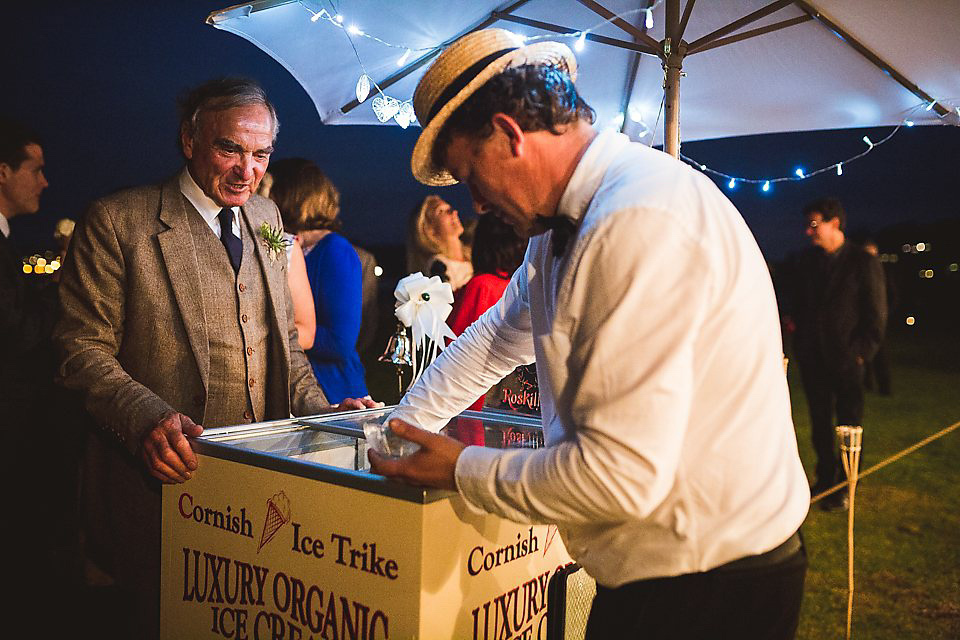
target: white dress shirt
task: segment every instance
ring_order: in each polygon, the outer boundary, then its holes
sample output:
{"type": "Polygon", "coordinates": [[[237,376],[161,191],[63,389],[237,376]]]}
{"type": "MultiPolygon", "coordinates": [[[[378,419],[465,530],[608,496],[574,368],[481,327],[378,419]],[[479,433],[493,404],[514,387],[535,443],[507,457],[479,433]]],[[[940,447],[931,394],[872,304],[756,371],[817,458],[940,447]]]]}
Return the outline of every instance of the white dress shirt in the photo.
{"type": "Polygon", "coordinates": [[[778,314],[771,279],[757,244],[739,213],[707,177],[666,155],[611,132],[599,134],[585,152],[561,199],[558,212],[581,223],[565,258],[553,258],[549,233],[532,238],[526,256],[501,299],[445,351],[401,401],[393,416],[435,431],[515,367],[536,360],[541,400],[545,448],[501,450],[469,446],[460,455],[455,474],[458,489],[468,504],[518,522],[557,523],[569,553],[600,583],[610,588],[641,579],[704,571],[778,546],[799,528],[808,510],[810,494],[798,454],[783,366],[778,314]]]}
{"type": "MultiPolygon", "coordinates": [[[[179,178],[180,189],[183,194],[198,211],[217,237],[221,238],[221,226],[218,216],[223,207],[219,206],[215,201],[205,194],[193,178],[185,166],[179,178]]],[[[242,238],[239,216],[240,207],[231,207],[233,213],[232,232],[238,238],[242,238]]]]}
{"type": "Polygon", "coordinates": [[[4,237],[9,238],[11,231],[9,221],[5,215],[0,211],[0,233],[2,233],[4,237]]]}

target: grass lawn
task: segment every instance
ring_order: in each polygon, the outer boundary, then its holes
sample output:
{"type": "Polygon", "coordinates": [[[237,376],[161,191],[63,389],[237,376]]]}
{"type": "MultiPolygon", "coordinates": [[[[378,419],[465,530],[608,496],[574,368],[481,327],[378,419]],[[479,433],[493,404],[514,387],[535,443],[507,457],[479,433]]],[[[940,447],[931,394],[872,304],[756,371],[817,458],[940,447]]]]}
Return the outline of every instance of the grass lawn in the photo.
{"type": "MultiPolygon", "coordinates": [[[[858,484],[855,505],[855,589],[852,637],[859,639],[960,639],[960,428],[867,477],[858,484]]],[[[896,331],[890,338],[888,346],[892,366],[893,396],[883,397],[868,393],[864,422],[863,470],[935,432],[960,421],[960,341],[955,335],[924,336],[916,332],[896,331]]],[[[841,512],[824,513],[814,504],[803,528],[810,560],[798,639],[844,638],[845,634],[847,597],[847,513],[841,512]]],[[[809,475],[815,467],[806,402],[796,368],[791,364],[788,374],[801,456],[809,475]]]]}

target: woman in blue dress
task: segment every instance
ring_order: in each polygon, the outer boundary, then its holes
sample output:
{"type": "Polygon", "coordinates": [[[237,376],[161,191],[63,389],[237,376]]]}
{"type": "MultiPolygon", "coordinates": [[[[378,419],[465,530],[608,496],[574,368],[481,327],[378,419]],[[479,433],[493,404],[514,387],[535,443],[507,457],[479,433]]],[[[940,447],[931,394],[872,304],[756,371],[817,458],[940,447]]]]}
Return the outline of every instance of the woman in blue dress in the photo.
{"type": "Polygon", "coordinates": [[[359,257],[350,242],[337,232],[342,228],[339,218],[339,193],[327,176],[312,161],[296,158],[272,162],[270,170],[274,180],[270,195],[280,210],[286,231],[297,235],[300,239],[305,257],[306,269],[316,311],[316,332],[313,345],[305,351],[310,361],[316,378],[329,402],[334,405],[347,397],[367,397],[368,393],[363,366],[356,350],[361,323],[362,297],[362,275],[359,257]]]}

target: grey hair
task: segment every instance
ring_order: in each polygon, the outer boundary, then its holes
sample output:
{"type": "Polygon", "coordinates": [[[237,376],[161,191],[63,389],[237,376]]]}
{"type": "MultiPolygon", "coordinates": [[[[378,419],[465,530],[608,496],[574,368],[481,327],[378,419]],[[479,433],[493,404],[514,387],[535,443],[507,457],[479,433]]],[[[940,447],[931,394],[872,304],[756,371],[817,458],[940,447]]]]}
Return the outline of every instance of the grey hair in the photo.
{"type": "Polygon", "coordinates": [[[279,130],[279,121],[274,107],[259,84],[252,80],[239,77],[220,77],[212,80],[192,89],[179,99],[180,125],[180,132],[186,132],[194,139],[199,132],[200,115],[205,112],[220,111],[247,105],[262,105],[269,111],[273,124],[273,141],[275,141],[279,130]]]}

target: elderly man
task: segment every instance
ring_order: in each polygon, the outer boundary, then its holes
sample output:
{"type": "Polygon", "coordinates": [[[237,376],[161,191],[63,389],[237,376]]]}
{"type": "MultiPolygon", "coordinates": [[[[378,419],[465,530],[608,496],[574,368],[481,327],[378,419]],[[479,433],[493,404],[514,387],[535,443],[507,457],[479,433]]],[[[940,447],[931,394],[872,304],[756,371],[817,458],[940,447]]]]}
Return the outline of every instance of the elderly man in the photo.
{"type": "Polygon", "coordinates": [[[592,127],[593,113],[574,88],[576,61],[568,48],[549,41],[522,46],[509,31],[487,30],[465,36],[440,55],[419,83],[413,102],[423,129],[411,158],[414,175],[427,185],[468,184],[478,211],[494,210],[531,239],[527,254],[500,301],[455,341],[405,396],[389,423],[395,434],[420,444],[418,452],[398,460],[370,453],[375,471],[413,483],[458,490],[468,505],[521,522],[557,523],[569,553],[599,582],[588,628],[589,638],[791,638],[797,625],[806,560],[797,532],[809,507],[809,491],[798,455],[782,361],[781,338],[773,288],[760,251],[739,213],[708,178],[665,154],[592,127]],[[518,365],[537,361],[546,447],[503,451],[462,444],[432,432],[518,365]]]}
{"type": "MultiPolygon", "coordinates": [[[[60,370],[65,385],[83,392],[88,409],[105,428],[89,457],[88,489],[97,492],[95,520],[102,534],[93,540],[113,552],[112,564],[119,582],[136,594],[135,622],[137,638],[158,633],[160,483],[183,482],[195,471],[198,463],[185,436],[199,436],[202,425],[213,426],[281,418],[330,410],[298,342],[286,280],[284,252],[261,228],[282,229],[279,214],[272,202],[254,194],[270,159],[278,127],[275,111],[260,87],[249,81],[229,78],[212,81],[192,91],[181,104],[180,143],[187,167],[166,183],[123,191],[93,203],[75,233],[61,280],[62,318],[56,333],[64,355],[60,370]]],[[[341,404],[357,408],[374,403],[350,399],[341,404]]]]}

